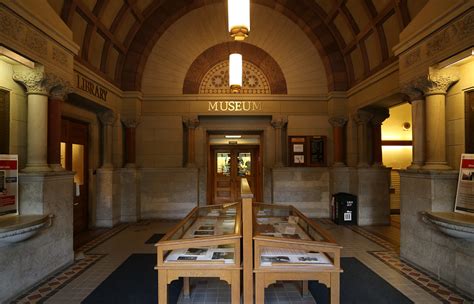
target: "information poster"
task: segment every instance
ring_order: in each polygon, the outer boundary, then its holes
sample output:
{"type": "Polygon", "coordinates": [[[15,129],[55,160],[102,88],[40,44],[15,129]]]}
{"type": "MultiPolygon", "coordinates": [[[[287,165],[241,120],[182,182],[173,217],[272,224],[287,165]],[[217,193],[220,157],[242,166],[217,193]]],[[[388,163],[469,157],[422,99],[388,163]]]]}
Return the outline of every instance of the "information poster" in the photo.
{"type": "Polygon", "coordinates": [[[17,213],[18,193],[18,155],[6,155],[0,154],[0,215],[10,213],[17,213]]]}
{"type": "Polygon", "coordinates": [[[459,212],[463,213],[474,214],[474,154],[461,154],[460,169],[457,190],[455,206],[455,212],[459,212]]]}

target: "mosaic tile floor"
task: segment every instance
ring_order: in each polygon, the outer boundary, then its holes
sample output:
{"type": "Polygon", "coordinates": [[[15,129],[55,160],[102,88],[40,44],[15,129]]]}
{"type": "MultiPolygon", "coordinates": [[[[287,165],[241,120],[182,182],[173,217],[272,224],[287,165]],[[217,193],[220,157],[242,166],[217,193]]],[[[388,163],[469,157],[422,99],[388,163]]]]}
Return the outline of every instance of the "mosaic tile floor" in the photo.
{"type": "MultiPolygon", "coordinates": [[[[16,299],[11,303],[80,303],[111,273],[133,253],[155,253],[155,246],[144,243],[150,236],[156,233],[164,233],[175,225],[175,221],[143,221],[136,224],[121,224],[78,249],[77,259],[74,264],[45,280],[16,299]]],[[[343,248],[342,256],[349,257],[355,257],[405,295],[416,303],[474,303],[471,299],[464,297],[427,274],[400,260],[396,246],[363,228],[356,226],[340,226],[333,224],[329,219],[316,220],[328,230],[343,248]]],[[[228,303],[230,289],[226,284],[216,280],[192,279],[191,284],[191,297],[185,300],[181,294],[179,302],[184,304],[193,303],[228,303]]],[[[292,283],[277,283],[266,289],[265,295],[266,303],[295,303],[304,304],[315,303],[314,299],[310,296],[301,297],[296,285],[292,283]]]]}

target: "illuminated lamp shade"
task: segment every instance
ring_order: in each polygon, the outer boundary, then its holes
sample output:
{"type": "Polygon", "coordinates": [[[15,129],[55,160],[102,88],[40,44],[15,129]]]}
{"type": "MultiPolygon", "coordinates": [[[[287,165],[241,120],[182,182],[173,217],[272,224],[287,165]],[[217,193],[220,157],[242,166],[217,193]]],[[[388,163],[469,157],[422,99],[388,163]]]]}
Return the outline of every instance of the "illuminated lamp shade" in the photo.
{"type": "Polygon", "coordinates": [[[232,93],[239,93],[242,86],[242,55],[237,53],[234,53],[229,55],[229,81],[230,89],[232,93]]]}
{"type": "Polygon", "coordinates": [[[250,31],[250,0],[228,0],[228,26],[229,32],[232,38],[240,41],[245,39],[248,35],[250,31]]]}

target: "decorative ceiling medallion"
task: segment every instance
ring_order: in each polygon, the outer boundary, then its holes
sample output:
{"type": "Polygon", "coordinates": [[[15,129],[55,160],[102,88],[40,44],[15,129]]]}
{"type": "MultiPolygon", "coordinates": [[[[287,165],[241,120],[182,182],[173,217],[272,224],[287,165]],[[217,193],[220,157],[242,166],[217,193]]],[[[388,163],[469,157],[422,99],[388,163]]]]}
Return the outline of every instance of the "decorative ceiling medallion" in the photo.
{"type": "MultiPolygon", "coordinates": [[[[231,91],[229,87],[229,64],[227,59],[213,66],[204,76],[200,84],[199,91],[200,94],[231,94],[231,91]]],[[[244,60],[243,63],[243,76],[241,94],[271,94],[269,83],[262,71],[255,65],[244,60]]]]}

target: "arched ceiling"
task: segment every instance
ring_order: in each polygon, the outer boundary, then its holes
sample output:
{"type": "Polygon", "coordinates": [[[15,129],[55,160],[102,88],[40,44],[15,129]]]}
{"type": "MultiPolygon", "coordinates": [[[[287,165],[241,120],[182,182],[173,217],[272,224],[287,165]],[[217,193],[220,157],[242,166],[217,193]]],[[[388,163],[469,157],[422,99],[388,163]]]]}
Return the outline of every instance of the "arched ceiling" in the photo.
{"type": "MultiPolygon", "coordinates": [[[[398,42],[398,34],[422,8],[428,0],[297,0],[293,1],[279,0],[251,0],[251,2],[268,7],[284,15],[298,25],[312,42],[319,53],[326,71],[328,91],[345,90],[394,61],[394,56],[391,50],[398,42]]],[[[81,52],[75,59],[124,90],[141,90],[142,75],[149,55],[154,46],[163,34],[174,22],[194,9],[226,0],[47,0],[73,32],[75,42],[81,46],[81,52]]]]}

